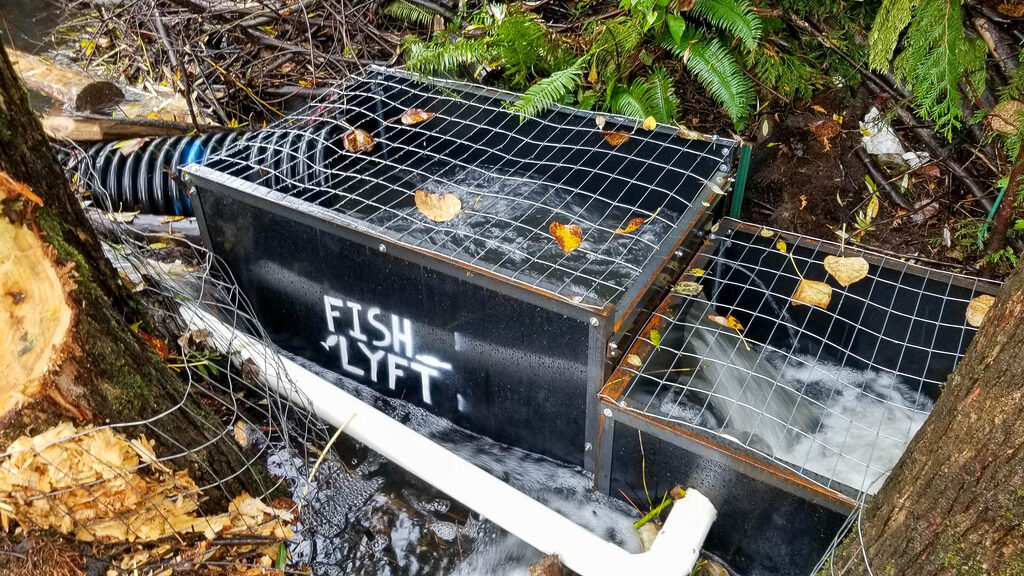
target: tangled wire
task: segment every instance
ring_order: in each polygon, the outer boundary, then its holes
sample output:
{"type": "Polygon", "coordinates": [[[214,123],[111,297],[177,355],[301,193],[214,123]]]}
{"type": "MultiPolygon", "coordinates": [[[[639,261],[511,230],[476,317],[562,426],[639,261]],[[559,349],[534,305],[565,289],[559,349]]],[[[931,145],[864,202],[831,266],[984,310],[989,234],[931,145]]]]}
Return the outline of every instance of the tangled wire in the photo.
{"type": "Polygon", "coordinates": [[[345,78],[348,74],[368,64],[387,64],[395,59],[402,34],[378,30],[376,23],[378,0],[67,0],[68,23],[57,33],[57,41],[64,39],[85,67],[142,87],[174,83],[189,103],[189,121],[196,124],[207,118],[224,125],[262,122],[285,113],[291,97],[313,95],[345,78]]]}

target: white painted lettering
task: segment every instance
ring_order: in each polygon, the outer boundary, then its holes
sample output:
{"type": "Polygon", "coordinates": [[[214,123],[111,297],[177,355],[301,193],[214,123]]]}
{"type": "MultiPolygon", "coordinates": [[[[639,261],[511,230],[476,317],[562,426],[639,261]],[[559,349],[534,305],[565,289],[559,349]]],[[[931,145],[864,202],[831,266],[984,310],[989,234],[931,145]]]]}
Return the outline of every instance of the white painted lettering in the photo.
{"type": "Polygon", "coordinates": [[[441,373],[434,369],[414,361],[410,363],[412,369],[420,373],[421,377],[423,401],[427,404],[432,404],[430,389],[430,378],[433,376],[437,376],[441,373]]]}
{"type": "Polygon", "coordinates": [[[344,301],[325,295],[324,298],[324,303],[327,322],[329,332],[336,332],[334,321],[334,318],[340,318],[340,313],[335,308],[344,308],[344,301]]]}
{"type": "Polygon", "coordinates": [[[340,353],[341,363],[343,370],[355,376],[360,377],[365,374],[364,370],[354,366],[349,363],[349,349],[348,340],[344,337],[339,337],[340,345],[340,353]]]}
{"type": "Polygon", "coordinates": [[[402,344],[404,344],[406,349],[404,356],[414,358],[413,349],[412,330],[411,321],[408,319],[401,319],[396,315],[392,314],[392,329],[394,349],[395,353],[402,354],[402,344]]]}
{"type": "Polygon", "coordinates": [[[372,341],[372,345],[376,347],[387,348],[391,343],[391,334],[387,328],[378,318],[382,313],[379,307],[370,307],[367,312],[367,317],[369,324],[381,333],[381,337],[372,341]]]}
{"type": "Polygon", "coordinates": [[[361,331],[360,324],[360,317],[359,312],[363,306],[359,304],[348,300],[347,305],[352,311],[352,328],[348,333],[354,338],[361,341],[367,341],[367,336],[361,331]]]}
{"type": "Polygon", "coordinates": [[[377,383],[378,381],[378,368],[381,360],[386,353],[385,350],[379,350],[373,351],[363,343],[359,341],[358,346],[370,362],[370,378],[372,382],[377,383]]]}
{"type": "Polygon", "coordinates": [[[387,363],[388,367],[388,384],[390,389],[395,390],[397,378],[405,374],[398,366],[408,367],[409,364],[407,360],[398,356],[392,354],[388,354],[388,359],[387,363]]]}

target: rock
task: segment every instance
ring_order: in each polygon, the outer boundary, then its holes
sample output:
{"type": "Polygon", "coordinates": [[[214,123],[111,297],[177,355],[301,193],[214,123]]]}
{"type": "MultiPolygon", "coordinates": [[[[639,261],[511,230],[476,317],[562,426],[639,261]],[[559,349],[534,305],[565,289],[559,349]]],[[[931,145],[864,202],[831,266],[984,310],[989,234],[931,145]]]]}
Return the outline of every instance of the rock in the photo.
{"type": "Polygon", "coordinates": [[[115,84],[105,81],[98,81],[87,85],[78,92],[75,101],[75,109],[80,112],[99,113],[107,113],[125,98],[124,92],[115,84]]]}

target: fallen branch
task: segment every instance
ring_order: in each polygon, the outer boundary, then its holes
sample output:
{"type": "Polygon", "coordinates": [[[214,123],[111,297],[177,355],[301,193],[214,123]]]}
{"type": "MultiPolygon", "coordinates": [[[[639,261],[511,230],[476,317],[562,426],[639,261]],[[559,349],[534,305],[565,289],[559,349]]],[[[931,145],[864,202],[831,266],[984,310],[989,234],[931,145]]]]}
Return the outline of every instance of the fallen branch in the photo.
{"type": "Polygon", "coordinates": [[[894,203],[904,209],[909,211],[914,209],[913,205],[898,191],[892,185],[888,176],[885,175],[870,156],[863,148],[858,146],[854,151],[857,156],[865,166],[869,175],[894,203]]]}

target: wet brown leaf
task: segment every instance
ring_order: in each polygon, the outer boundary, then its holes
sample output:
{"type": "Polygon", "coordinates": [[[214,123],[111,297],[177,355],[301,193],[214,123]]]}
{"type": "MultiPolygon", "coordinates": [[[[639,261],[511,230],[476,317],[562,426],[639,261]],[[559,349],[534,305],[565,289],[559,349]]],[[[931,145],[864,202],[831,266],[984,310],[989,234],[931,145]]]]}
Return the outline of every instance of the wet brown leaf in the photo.
{"type": "Polygon", "coordinates": [[[815,306],[825,309],[829,306],[832,294],[832,287],[824,282],[802,279],[795,292],[791,303],[793,306],[802,304],[815,306]]]}
{"type": "Polygon", "coordinates": [[[605,140],[612,146],[615,147],[625,143],[630,139],[630,133],[625,131],[602,131],[601,133],[605,136],[605,140]]]}
{"type": "Polygon", "coordinates": [[[167,359],[170,355],[170,351],[166,342],[162,339],[156,336],[147,333],[139,329],[138,334],[149,346],[152,349],[163,359],[167,359]]]}
{"type": "Polygon", "coordinates": [[[434,117],[437,114],[420,108],[412,108],[401,114],[401,122],[405,125],[412,125],[427,121],[434,117]]]}
{"type": "Polygon", "coordinates": [[[583,237],[583,231],[581,227],[575,224],[564,224],[557,222],[552,222],[549,227],[549,233],[554,237],[562,251],[567,254],[575,250],[581,245],[583,237]]]}
{"type": "Polygon", "coordinates": [[[1024,3],[1016,2],[1004,2],[999,4],[997,10],[1001,13],[1012,18],[1018,18],[1024,16],[1024,3]]]}
{"type": "Polygon", "coordinates": [[[969,304],[966,313],[967,323],[974,327],[980,327],[996,299],[989,295],[979,295],[972,299],[969,304]]]}
{"type": "Polygon", "coordinates": [[[863,257],[849,257],[827,256],[824,260],[824,266],[827,272],[835,278],[842,286],[846,287],[865,278],[869,271],[869,264],[863,257]]]}
{"type": "Polygon", "coordinates": [[[689,128],[684,125],[680,124],[677,129],[677,136],[684,139],[700,140],[704,140],[704,134],[698,131],[689,128]]]}
{"type": "Polygon", "coordinates": [[[346,150],[356,153],[363,152],[368,152],[372,151],[375,145],[375,141],[369,133],[364,130],[357,128],[353,128],[342,134],[342,141],[346,150]]]}
{"type": "Polygon", "coordinates": [[[109,212],[105,213],[105,217],[110,221],[116,223],[130,223],[141,213],[138,211],[130,211],[128,212],[109,212]]]}
{"type": "Polygon", "coordinates": [[[445,222],[450,220],[460,213],[462,209],[462,204],[460,199],[453,194],[448,193],[442,194],[431,193],[423,190],[415,190],[415,203],[418,210],[426,217],[435,222],[445,222]]]}

